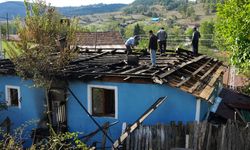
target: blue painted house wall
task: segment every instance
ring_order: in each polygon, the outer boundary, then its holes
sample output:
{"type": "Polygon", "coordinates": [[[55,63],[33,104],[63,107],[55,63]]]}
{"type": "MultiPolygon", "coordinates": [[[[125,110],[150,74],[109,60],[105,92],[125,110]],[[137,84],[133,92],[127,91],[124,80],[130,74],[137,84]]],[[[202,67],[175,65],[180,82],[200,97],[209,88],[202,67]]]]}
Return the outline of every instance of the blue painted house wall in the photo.
{"type": "MultiPolygon", "coordinates": [[[[38,88],[34,88],[32,87],[33,83],[31,80],[23,80],[19,77],[15,76],[0,76],[0,101],[5,102],[6,98],[5,91],[5,86],[8,85],[15,86],[19,86],[20,88],[21,100],[21,107],[8,107],[8,109],[0,112],[0,123],[7,117],[9,117],[11,121],[11,129],[12,131],[17,128],[21,127],[22,124],[28,124],[27,121],[32,121],[32,123],[27,126],[23,135],[24,140],[30,139],[30,132],[32,128],[36,127],[36,122],[40,120],[42,118],[44,109],[44,101],[45,97],[44,94],[44,90],[38,88]]],[[[31,140],[25,141],[25,145],[29,145],[31,144],[31,140]]]]}
{"type": "MultiPolygon", "coordinates": [[[[144,122],[144,124],[168,123],[171,121],[181,121],[185,122],[190,121],[194,121],[196,113],[196,105],[197,101],[195,96],[182,91],[180,89],[171,87],[166,85],[152,84],[145,84],[123,83],[99,82],[92,82],[86,83],[78,81],[74,81],[69,83],[69,87],[74,93],[85,107],[88,108],[88,85],[111,86],[116,86],[118,90],[118,118],[104,117],[94,117],[100,124],[102,124],[108,121],[112,123],[112,122],[119,121],[118,124],[110,128],[110,133],[113,139],[117,139],[121,133],[122,127],[122,123],[125,122],[129,124],[133,123],[137,118],[141,115],[159,98],[163,96],[168,96],[167,100],[147,118],[144,122]]],[[[80,106],[71,95],[69,95],[67,105],[67,112],[68,126],[70,131],[78,131],[87,134],[97,129],[97,126],[93,123],[80,106]]],[[[208,109],[207,106],[206,101],[201,101],[201,106],[202,117],[208,109]]]]}
{"type": "MultiPolygon", "coordinates": [[[[182,90],[165,85],[153,84],[142,84],[130,83],[102,82],[96,81],[90,82],[82,82],[77,80],[69,82],[69,87],[80,100],[83,105],[88,108],[88,85],[107,86],[112,86],[117,87],[118,97],[118,118],[106,117],[94,117],[101,124],[102,124],[108,121],[111,123],[119,120],[119,123],[111,127],[109,132],[113,140],[117,139],[121,133],[122,127],[122,123],[125,122],[129,124],[133,123],[147,109],[160,97],[167,96],[167,100],[146,119],[143,124],[169,123],[171,121],[181,121],[186,122],[195,120],[197,112],[196,111],[197,99],[192,95],[182,91],[182,90]]],[[[19,86],[21,91],[21,97],[22,99],[21,108],[9,107],[8,110],[1,111],[0,121],[1,123],[8,115],[13,122],[12,129],[16,128],[27,121],[42,119],[43,115],[45,94],[44,90],[31,87],[34,83],[30,80],[23,80],[19,77],[15,76],[0,76],[0,100],[5,100],[5,86],[8,85],[19,86]]],[[[85,135],[97,129],[97,127],[87,115],[73,97],[73,96],[69,94],[67,102],[67,122],[69,131],[76,132],[74,131],[81,132],[85,135]]],[[[201,101],[200,106],[200,120],[204,119],[210,106],[209,102],[201,101]]],[[[99,141],[102,135],[98,134],[90,143],[94,141],[99,141]]],[[[35,126],[28,126],[27,133],[35,126]]],[[[30,140],[25,144],[30,144],[31,140],[30,140]]],[[[25,137],[28,138],[29,135],[25,137]]]]}
{"type": "Polygon", "coordinates": [[[206,101],[202,100],[201,99],[200,113],[200,119],[201,121],[206,119],[206,118],[208,114],[207,113],[209,112],[211,105],[211,104],[206,101]]]}

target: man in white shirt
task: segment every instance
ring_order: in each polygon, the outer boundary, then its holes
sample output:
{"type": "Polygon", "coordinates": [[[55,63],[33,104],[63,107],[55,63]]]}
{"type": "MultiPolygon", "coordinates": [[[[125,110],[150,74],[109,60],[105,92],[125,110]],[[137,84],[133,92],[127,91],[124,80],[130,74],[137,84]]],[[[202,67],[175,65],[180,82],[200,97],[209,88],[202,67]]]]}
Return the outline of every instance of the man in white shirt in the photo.
{"type": "Polygon", "coordinates": [[[134,36],[129,38],[125,43],[127,54],[131,54],[132,52],[132,48],[134,48],[134,46],[138,43],[139,37],[140,36],[136,35],[134,36]]]}

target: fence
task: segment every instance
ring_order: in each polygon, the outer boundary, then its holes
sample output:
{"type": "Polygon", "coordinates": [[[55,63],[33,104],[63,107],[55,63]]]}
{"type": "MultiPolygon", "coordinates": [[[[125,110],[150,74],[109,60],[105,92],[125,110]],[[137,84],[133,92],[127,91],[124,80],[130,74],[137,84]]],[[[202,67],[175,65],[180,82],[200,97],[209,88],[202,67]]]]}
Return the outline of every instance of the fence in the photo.
{"type": "Polygon", "coordinates": [[[189,123],[185,125],[181,123],[176,124],[172,123],[169,125],[164,125],[160,124],[153,126],[142,126],[139,128],[128,137],[124,145],[126,150],[173,150],[179,148],[184,148],[192,150],[250,150],[250,129],[248,126],[244,125],[234,122],[229,121],[226,125],[219,125],[217,126],[210,123],[205,122],[199,123],[189,123]]]}
{"type": "MultiPolygon", "coordinates": [[[[175,49],[180,46],[184,48],[186,48],[190,49],[191,47],[191,42],[192,36],[182,35],[168,35],[167,42],[167,49],[175,49]]],[[[205,46],[211,48],[215,46],[214,44],[213,35],[209,34],[203,34],[201,38],[199,39],[200,43],[201,46],[205,46]]],[[[141,35],[141,39],[140,43],[142,42],[146,49],[148,42],[148,36],[144,35],[141,35]]]]}
{"type": "MultiPolygon", "coordinates": [[[[177,46],[190,47],[191,47],[191,41],[192,37],[190,36],[179,36],[169,35],[167,41],[167,43],[168,47],[172,48],[176,48],[177,46]]],[[[200,41],[200,45],[209,47],[213,47],[214,45],[213,37],[209,34],[204,34],[206,35],[202,35],[203,37],[198,41],[200,41]]]]}

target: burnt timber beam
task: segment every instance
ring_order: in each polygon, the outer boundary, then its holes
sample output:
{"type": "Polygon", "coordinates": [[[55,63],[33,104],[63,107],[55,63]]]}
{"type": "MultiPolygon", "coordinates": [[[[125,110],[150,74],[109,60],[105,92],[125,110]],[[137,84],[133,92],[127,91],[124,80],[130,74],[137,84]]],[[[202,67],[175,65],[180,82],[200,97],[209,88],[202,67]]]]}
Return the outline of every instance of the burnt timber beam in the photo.
{"type": "Polygon", "coordinates": [[[117,50],[115,48],[115,50],[104,52],[100,54],[98,54],[94,56],[89,57],[84,59],[79,59],[75,61],[73,61],[74,63],[86,61],[96,58],[97,58],[102,56],[113,52],[117,50]]]}
{"type": "Polygon", "coordinates": [[[188,91],[189,93],[193,93],[198,87],[207,76],[220,64],[218,62],[214,64],[213,67],[210,68],[199,80],[199,81],[194,84],[188,91]]]}
{"type": "Polygon", "coordinates": [[[167,96],[163,97],[162,97],[157,100],[152,106],[143,113],[143,115],[138,118],[131,126],[127,128],[125,132],[121,135],[119,139],[114,142],[113,147],[114,150],[118,149],[120,145],[129,135],[130,134],[138,127],[139,127],[140,124],[155,110],[167,99],[167,96]]]}
{"type": "Polygon", "coordinates": [[[116,69],[117,70],[109,70],[111,71],[107,73],[118,73],[124,71],[128,69],[131,69],[133,67],[129,66],[124,66],[124,67],[116,69]]]}
{"type": "MultiPolygon", "coordinates": [[[[124,48],[111,48],[113,47],[109,48],[97,48],[91,47],[87,47],[77,46],[81,49],[85,49],[92,50],[126,50],[125,46],[124,48]]],[[[85,51],[87,50],[83,51],[79,51],[82,52],[87,53],[91,53],[91,51],[85,51]]]]}
{"type": "Polygon", "coordinates": [[[182,65],[177,66],[173,69],[164,73],[159,75],[160,78],[164,78],[169,75],[183,67],[187,65],[191,64],[200,60],[206,57],[206,55],[202,55],[192,60],[181,64],[182,65]]]}
{"type": "Polygon", "coordinates": [[[201,92],[199,96],[202,98],[205,98],[203,99],[208,100],[210,96],[215,88],[214,85],[218,78],[220,77],[224,70],[222,66],[220,67],[219,67],[217,71],[215,73],[210,81],[203,91],[201,92]]]}
{"type": "Polygon", "coordinates": [[[139,75],[131,73],[122,74],[118,73],[113,73],[101,72],[97,72],[93,73],[87,72],[89,73],[82,73],[89,76],[95,76],[100,75],[107,76],[111,76],[126,77],[128,76],[141,78],[147,77],[145,78],[149,78],[153,77],[149,74],[139,75]]]}
{"type": "Polygon", "coordinates": [[[187,68],[184,68],[180,69],[184,72],[185,72],[189,75],[191,75],[193,72],[193,70],[194,69],[190,70],[187,68]]]}
{"type": "Polygon", "coordinates": [[[180,83],[176,85],[177,88],[178,86],[178,88],[184,84],[188,81],[203,69],[212,61],[212,58],[210,59],[204,64],[194,72],[188,77],[184,80],[180,82],[180,83]]]}
{"type": "Polygon", "coordinates": [[[124,81],[124,78],[126,77],[111,76],[101,76],[103,77],[99,78],[100,81],[111,82],[112,82],[129,83],[127,82],[132,83],[137,83],[148,84],[152,84],[153,82],[151,78],[143,77],[145,78],[139,77],[131,77],[126,81],[124,81]]]}
{"type": "MultiPolygon", "coordinates": [[[[150,74],[153,76],[154,76],[159,73],[162,72],[166,71],[166,69],[168,69],[172,67],[172,65],[167,63],[167,66],[163,66],[165,67],[159,69],[156,71],[150,74]]],[[[148,70],[150,70],[149,68],[148,70]]]]}
{"type": "Polygon", "coordinates": [[[121,72],[121,74],[125,74],[134,72],[138,71],[147,67],[146,65],[141,65],[141,66],[130,69],[123,72],[121,72]]]}
{"type": "Polygon", "coordinates": [[[146,74],[144,73],[150,70],[149,68],[147,69],[140,70],[134,73],[138,75],[139,74],[146,74]]]}

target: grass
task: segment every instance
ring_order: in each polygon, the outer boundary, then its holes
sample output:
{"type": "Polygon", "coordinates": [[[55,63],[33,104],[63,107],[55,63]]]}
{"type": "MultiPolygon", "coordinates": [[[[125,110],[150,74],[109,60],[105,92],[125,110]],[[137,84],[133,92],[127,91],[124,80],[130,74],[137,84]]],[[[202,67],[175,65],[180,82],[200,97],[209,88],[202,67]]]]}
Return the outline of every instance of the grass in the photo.
{"type": "Polygon", "coordinates": [[[225,51],[221,51],[217,49],[211,48],[209,48],[205,46],[200,46],[199,51],[199,53],[204,54],[217,59],[224,62],[226,64],[230,63],[229,62],[229,53],[225,51]]]}
{"type": "Polygon", "coordinates": [[[17,54],[17,55],[21,53],[21,50],[17,49],[15,45],[16,45],[16,43],[12,41],[4,41],[3,39],[2,44],[2,46],[5,57],[5,58],[9,58],[16,54],[17,54]]]}

